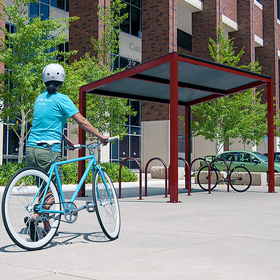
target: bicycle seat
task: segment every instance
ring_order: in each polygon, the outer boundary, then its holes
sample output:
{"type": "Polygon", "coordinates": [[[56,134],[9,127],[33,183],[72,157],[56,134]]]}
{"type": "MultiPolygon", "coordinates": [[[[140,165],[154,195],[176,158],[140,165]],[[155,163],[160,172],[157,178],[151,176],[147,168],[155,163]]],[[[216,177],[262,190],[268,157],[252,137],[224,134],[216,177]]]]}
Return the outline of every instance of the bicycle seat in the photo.
{"type": "Polygon", "coordinates": [[[43,146],[46,145],[50,147],[54,146],[54,145],[62,143],[58,140],[52,140],[46,141],[48,140],[41,140],[43,141],[38,141],[35,143],[39,146],[43,146]]]}

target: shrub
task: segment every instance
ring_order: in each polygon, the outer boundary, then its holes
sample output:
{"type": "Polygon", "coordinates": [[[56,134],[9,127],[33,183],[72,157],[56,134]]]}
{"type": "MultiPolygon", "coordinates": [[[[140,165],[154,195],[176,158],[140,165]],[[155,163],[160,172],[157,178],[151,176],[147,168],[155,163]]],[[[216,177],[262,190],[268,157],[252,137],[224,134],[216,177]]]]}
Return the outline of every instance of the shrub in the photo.
{"type": "MultiPolygon", "coordinates": [[[[9,180],[16,172],[22,168],[26,167],[26,163],[24,162],[20,164],[8,162],[6,165],[4,163],[0,168],[0,186],[6,186],[9,180]]],[[[64,177],[63,184],[78,184],[78,163],[76,162],[74,163],[66,164],[62,166],[63,170],[63,179],[64,177]]],[[[102,163],[101,165],[106,171],[110,177],[113,182],[118,182],[119,176],[119,164],[111,163],[102,163]]],[[[137,175],[129,169],[123,165],[122,170],[122,182],[132,182],[137,181],[137,175]]],[[[86,183],[92,183],[92,174],[90,171],[86,179],[86,183]]]]}
{"type": "MultiPolygon", "coordinates": [[[[113,182],[118,182],[119,180],[119,170],[120,164],[110,163],[102,163],[101,165],[105,170],[106,171],[113,182]]],[[[137,181],[138,178],[137,175],[128,168],[124,166],[122,166],[122,173],[121,171],[122,178],[122,182],[133,182],[137,181]]]]}
{"type": "MultiPolygon", "coordinates": [[[[64,185],[65,184],[77,184],[78,182],[78,163],[72,163],[64,165],[63,166],[64,185]]],[[[113,182],[118,182],[119,178],[119,169],[120,165],[119,164],[111,163],[100,163],[101,167],[106,171],[113,182]]],[[[137,175],[129,169],[128,168],[123,166],[122,169],[122,182],[132,182],[137,181],[137,175]]],[[[92,183],[92,176],[91,172],[87,175],[86,179],[86,183],[92,183]]],[[[86,164],[86,168],[87,166],[89,164],[86,164]]]]}
{"type": "Polygon", "coordinates": [[[16,172],[22,168],[26,167],[26,163],[24,162],[20,163],[22,164],[8,162],[7,164],[2,164],[4,165],[0,166],[0,185],[2,186],[6,186],[9,180],[16,172]]]}

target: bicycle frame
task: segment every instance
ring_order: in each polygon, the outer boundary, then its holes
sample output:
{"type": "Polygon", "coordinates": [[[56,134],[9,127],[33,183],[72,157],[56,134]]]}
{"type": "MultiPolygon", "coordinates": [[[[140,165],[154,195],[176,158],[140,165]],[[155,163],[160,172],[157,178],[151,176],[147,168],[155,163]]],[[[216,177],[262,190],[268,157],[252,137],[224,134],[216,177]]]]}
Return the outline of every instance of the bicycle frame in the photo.
{"type": "MultiPolygon", "coordinates": [[[[52,179],[52,174],[55,173],[55,175],[57,182],[60,195],[62,202],[63,208],[65,208],[65,204],[66,204],[63,191],[62,188],[62,184],[61,184],[57,167],[62,165],[80,161],[85,160],[90,160],[89,164],[86,169],[72,196],[70,200],[70,204],[74,202],[87,176],[91,169],[93,174],[97,169],[99,171],[103,182],[106,188],[108,195],[110,199],[110,203],[112,203],[112,198],[110,193],[102,171],[100,167],[97,165],[96,160],[94,154],[91,155],[87,156],[70,160],[63,161],[57,162],[53,162],[47,174],[48,174],[49,178],[43,194],[42,200],[41,204],[37,206],[38,213],[55,213],[64,214],[64,211],[59,211],[53,210],[43,209],[43,204],[52,179]]],[[[39,194],[43,186],[41,185],[38,190],[38,191],[32,201],[31,204],[32,205],[39,194]]],[[[100,194],[98,188],[97,189],[98,197],[101,204],[102,204],[100,194]]]]}

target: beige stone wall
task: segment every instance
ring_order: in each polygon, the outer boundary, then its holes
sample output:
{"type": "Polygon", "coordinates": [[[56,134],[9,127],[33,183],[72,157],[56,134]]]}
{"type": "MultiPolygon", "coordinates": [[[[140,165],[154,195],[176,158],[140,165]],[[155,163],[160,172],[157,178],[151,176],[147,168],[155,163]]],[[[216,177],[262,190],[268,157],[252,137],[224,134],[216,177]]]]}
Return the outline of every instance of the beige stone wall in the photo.
{"type": "MultiPolygon", "coordinates": [[[[208,155],[214,155],[216,154],[216,150],[215,145],[214,143],[208,140],[205,140],[205,138],[201,136],[199,136],[194,138],[193,137],[192,146],[192,155],[191,159],[192,161],[197,158],[202,157],[204,157],[208,155]]],[[[200,165],[198,160],[197,162],[194,163],[192,170],[197,170],[197,169],[200,165]]]]}
{"type": "MultiPolygon", "coordinates": [[[[142,122],[141,125],[142,125],[141,129],[142,133],[141,144],[141,163],[143,171],[147,162],[154,157],[159,157],[164,160],[167,165],[169,165],[170,159],[169,155],[170,137],[170,121],[169,120],[165,121],[156,121],[142,122]]],[[[158,166],[162,164],[156,160],[149,164],[148,172],[150,172],[152,166],[158,166]]]]}

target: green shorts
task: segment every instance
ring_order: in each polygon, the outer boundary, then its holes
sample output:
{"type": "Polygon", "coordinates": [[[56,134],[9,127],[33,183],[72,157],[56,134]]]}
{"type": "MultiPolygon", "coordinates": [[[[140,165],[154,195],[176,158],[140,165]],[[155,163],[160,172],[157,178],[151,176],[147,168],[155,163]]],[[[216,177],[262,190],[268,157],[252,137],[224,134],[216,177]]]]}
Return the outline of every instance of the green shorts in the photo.
{"type": "MultiPolygon", "coordinates": [[[[32,167],[36,167],[40,169],[41,169],[47,173],[49,170],[51,166],[51,155],[50,151],[47,150],[42,148],[32,147],[27,147],[26,150],[26,160],[27,166],[32,167]]],[[[59,161],[63,160],[61,158],[61,153],[59,152],[55,152],[54,150],[53,154],[54,152],[55,161],[59,162],[59,161]]],[[[60,179],[60,180],[62,184],[63,179],[63,175],[62,166],[57,166],[60,179]]],[[[53,181],[57,187],[57,184],[55,179],[55,175],[53,173],[53,181]]]]}

